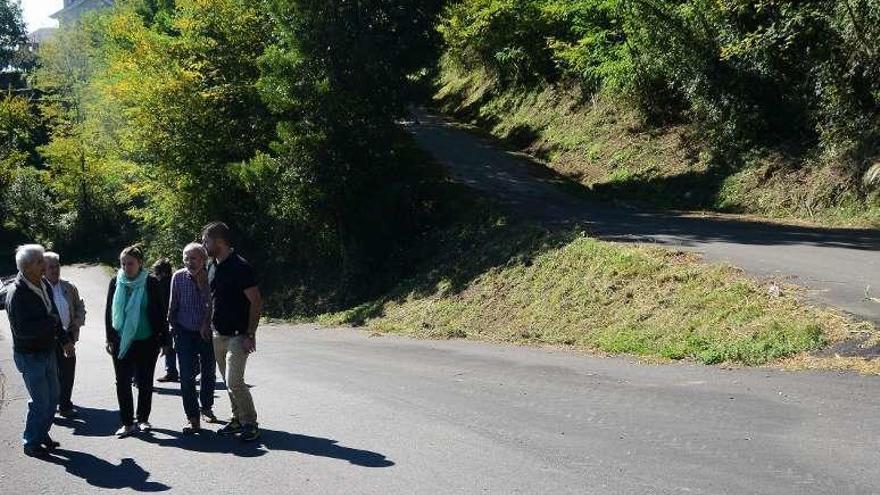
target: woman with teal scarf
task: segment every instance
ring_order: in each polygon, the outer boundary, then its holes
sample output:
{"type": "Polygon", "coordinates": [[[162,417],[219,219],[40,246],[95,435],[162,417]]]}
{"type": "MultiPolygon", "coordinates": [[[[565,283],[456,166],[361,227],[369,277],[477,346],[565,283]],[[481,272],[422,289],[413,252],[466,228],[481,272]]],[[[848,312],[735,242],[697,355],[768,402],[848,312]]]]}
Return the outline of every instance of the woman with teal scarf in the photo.
{"type": "Polygon", "coordinates": [[[167,300],[163,297],[159,281],[144,270],[144,258],[142,250],[135,245],[123,250],[120,256],[120,268],[115,277],[110,280],[105,317],[107,352],[112,356],[116,380],[116,390],[120,411],[121,426],[117,433],[120,438],[150,429],[149,417],[151,408],[155,367],[160,351],[164,354],[170,344],[167,320],[167,300]],[[135,417],[132,387],[133,378],[137,384],[138,392],[137,412],[135,417]]]}

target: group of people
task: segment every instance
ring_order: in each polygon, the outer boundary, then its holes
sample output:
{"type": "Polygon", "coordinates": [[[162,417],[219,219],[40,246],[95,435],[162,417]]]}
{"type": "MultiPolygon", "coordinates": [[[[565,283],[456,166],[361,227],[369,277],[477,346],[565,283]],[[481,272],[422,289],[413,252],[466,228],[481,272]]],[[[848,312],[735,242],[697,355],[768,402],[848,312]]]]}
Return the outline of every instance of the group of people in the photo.
{"type": "MultiPolygon", "coordinates": [[[[218,423],[213,411],[215,371],[218,367],[230,397],[232,419],[216,432],[222,435],[235,435],[243,441],[255,441],[260,435],[253,399],[243,377],[248,357],[256,348],[256,332],[263,303],[252,266],[232,248],[230,229],[223,222],[213,222],[203,228],[200,243],[190,243],[182,249],[183,268],[171,274],[170,266],[154,265],[153,273],[146,269],[143,250],[135,245],[121,251],[118,271],[109,283],[105,314],[105,349],[112,358],[121,426],[115,434],[121,438],[150,430],[154,372],[159,355],[166,356],[166,381],[179,379],[186,422],[182,430],[185,435],[201,432],[201,422],[218,423]],[[132,388],[138,390],[136,408],[132,388]],[[195,376],[201,375],[198,391],[195,376]]],[[[48,435],[56,413],[67,418],[78,414],[71,400],[76,362],[75,345],[85,321],[85,305],[74,284],[60,278],[60,257],[36,244],[19,246],[14,257],[19,272],[6,291],[5,304],[12,331],[14,362],[23,379],[29,398],[23,441],[26,456],[44,456],[60,445],[48,435]]]]}

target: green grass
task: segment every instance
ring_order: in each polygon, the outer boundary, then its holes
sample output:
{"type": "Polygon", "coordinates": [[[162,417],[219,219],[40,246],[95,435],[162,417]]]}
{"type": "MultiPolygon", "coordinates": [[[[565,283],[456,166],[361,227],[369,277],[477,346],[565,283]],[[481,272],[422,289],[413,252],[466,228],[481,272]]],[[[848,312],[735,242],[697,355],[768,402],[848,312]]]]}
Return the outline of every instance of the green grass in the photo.
{"type": "Polygon", "coordinates": [[[734,363],[758,365],[819,348],[846,335],[856,325],[835,313],[801,304],[792,287],[780,297],[768,296],[767,288],[730,267],[703,264],[694,255],[648,247],[604,242],[586,236],[577,229],[553,232],[529,225],[507,223],[501,216],[490,216],[457,225],[432,240],[437,255],[420,266],[415,274],[391,293],[348,310],[319,317],[319,322],[328,325],[365,325],[378,331],[427,338],[457,338],[544,345],[557,345],[600,352],[670,359],[691,359],[704,363],[734,363]]]}
{"type": "Polygon", "coordinates": [[[806,221],[817,225],[868,227],[880,226],[880,190],[866,195],[851,180],[841,176],[834,164],[818,156],[793,157],[778,151],[759,149],[733,155],[727,150],[714,149],[701,135],[699,129],[686,124],[657,128],[646,125],[636,111],[607,96],[600,95],[587,102],[578,101],[575,92],[553,87],[497,93],[490,78],[478,71],[461,73],[450,64],[442,64],[436,103],[446,112],[480,127],[515,147],[540,159],[549,167],[581,184],[587,192],[600,198],[666,208],[705,210],[758,215],[777,219],[806,221]]]}

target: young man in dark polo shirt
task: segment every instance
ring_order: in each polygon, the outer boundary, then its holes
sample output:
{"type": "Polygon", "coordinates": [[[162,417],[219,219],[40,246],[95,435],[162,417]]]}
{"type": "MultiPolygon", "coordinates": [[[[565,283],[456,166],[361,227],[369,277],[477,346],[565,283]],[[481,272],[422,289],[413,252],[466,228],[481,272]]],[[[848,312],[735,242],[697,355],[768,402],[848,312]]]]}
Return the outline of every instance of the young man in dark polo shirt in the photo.
{"type": "Polygon", "coordinates": [[[223,222],[214,222],[205,226],[202,232],[202,243],[212,259],[208,266],[208,274],[213,310],[212,321],[214,350],[219,369],[227,388],[231,403],[232,417],[229,423],[217,432],[222,435],[239,434],[239,438],[245,441],[253,441],[260,435],[252,397],[244,379],[247,357],[256,350],[255,334],[259,322],[262,300],[253,270],[249,263],[233,250],[230,240],[230,229],[223,222]]]}

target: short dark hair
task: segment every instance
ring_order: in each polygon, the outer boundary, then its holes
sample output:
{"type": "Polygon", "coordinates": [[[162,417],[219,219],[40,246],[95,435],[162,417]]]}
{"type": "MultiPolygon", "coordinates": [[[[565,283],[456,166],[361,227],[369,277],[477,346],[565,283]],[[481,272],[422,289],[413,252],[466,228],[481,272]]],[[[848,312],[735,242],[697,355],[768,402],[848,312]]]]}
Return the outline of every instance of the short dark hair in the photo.
{"type": "Polygon", "coordinates": [[[124,256],[130,256],[136,258],[142,265],[144,261],[144,256],[142,248],[138,244],[129,246],[122,250],[120,254],[120,258],[124,256]]]}
{"type": "Polygon", "coordinates": [[[173,273],[173,268],[171,262],[166,258],[159,258],[152,266],[152,273],[160,277],[170,277],[173,273]]]}
{"type": "Polygon", "coordinates": [[[218,221],[210,223],[203,227],[202,232],[202,237],[208,237],[215,240],[223,240],[231,244],[231,230],[225,223],[218,221]]]}

